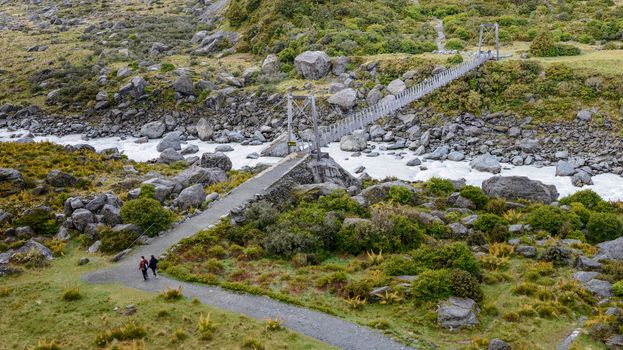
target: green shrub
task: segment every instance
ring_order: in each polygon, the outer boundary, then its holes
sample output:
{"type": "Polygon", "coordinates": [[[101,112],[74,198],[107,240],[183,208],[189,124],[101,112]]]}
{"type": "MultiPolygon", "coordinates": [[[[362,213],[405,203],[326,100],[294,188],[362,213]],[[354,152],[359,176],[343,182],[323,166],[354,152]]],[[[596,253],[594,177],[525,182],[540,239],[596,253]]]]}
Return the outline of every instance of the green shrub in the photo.
{"type": "Polygon", "coordinates": [[[480,276],[480,267],[473,254],[464,242],[455,242],[442,247],[435,249],[425,246],[423,246],[410,253],[418,271],[423,271],[427,269],[458,269],[466,271],[477,277],[480,276]]]}
{"type": "Polygon", "coordinates": [[[149,198],[140,198],[127,201],[121,206],[121,214],[122,220],[126,223],[130,223],[135,225],[142,229],[148,236],[155,236],[160,232],[167,229],[174,220],[174,216],[172,212],[161,205],[157,200],[149,198]]]}
{"type": "Polygon", "coordinates": [[[419,271],[418,265],[414,262],[413,258],[407,256],[401,255],[392,255],[384,260],[384,262],[380,265],[384,273],[390,276],[409,275],[416,275],[419,271]]]}
{"type": "Polygon", "coordinates": [[[486,213],[478,216],[472,227],[475,230],[480,231],[484,233],[488,233],[493,232],[496,227],[500,226],[507,227],[508,223],[501,217],[494,214],[486,213]]]}
{"type": "Polygon", "coordinates": [[[144,338],[147,334],[144,328],[140,326],[133,322],[130,322],[125,325],[121,327],[112,329],[109,331],[101,333],[96,336],[95,343],[98,346],[102,347],[113,341],[113,340],[124,341],[139,339],[144,338]]]}
{"type": "Polygon", "coordinates": [[[358,254],[369,251],[378,252],[392,252],[401,247],[399,237],[395,237],[390,233],[385,233],[380,230],[371,222],[367,220],[358,220],[342,226],[338,234],[338,239],[341,250],[353,254],[358,254]]]}
{"type": "Polygon", "coordinates": [[[507,206],[507,204],[505,200],[498,198],[491,198],[485,208],[486,211],[497,215],[502,215],[506,212],[507,206]]]}
{"type": "Polygon", "coordinates": [[[546,30],[538,34],[533,41],[530,47],[530,54],[539,57],[546,57],[569,56],[578,55],[581,53],[579,49],[573,46],[569,45],[555,44],[553,36],[550,31],[546,30]]]}
{"type": "Polygon", "coordinates": [[[563,198],[559,202],[564,205],[569,205],[573,203],[581,203],[586,209],[591,209],[604,200],[598,195],[598,194],[589,189],[586,190],[581,190],[573,194],[563,198]]]}
{"type": "Polygon", "coordinates": [[[474,276],[467,272],[462,270],[455,269],[451,271],[451,287],[453,296],[464,298],[469,298],[477,302],[482,302],[483,298],[483,292],[480,286],[478,280],[474,276]]]}
{"type": "Polygon", "coordinates": [[[130,230],[114,231],[108,227],[104,229],[100,230],[99,234],[101,243],[100,250],[105,253],[115,253],[123,250],[129,248],[132,243],[140,236],[141,233],[130,230]]]}
{"type": "Polygon", "coordinates": [[[175,70],[175,66],[173,64],[169,63],[162,63],[160,67],[160,71],[163,73],[169,72],[175,70]]]}
{"type": "Polygon", "coordinates": [[[581,222],[579,217],[573,213],[568,213],[559,208],[545,205],[541,205],[527,214],[527,222],[533,230],[543,230],[553,234],[563,234],[565,230],[571,231],[580,227],[581,222]]]}
{"type": "Polygon", "coordinates": [[[250,205],[246,212],[246,216],[248,221],[253,223],[253,226],[261,230],[265,230],[269,226],[275,223],[278,219],[279,211],[270,203],[266,201],[259,201],[250,205]]]}
{"type": "Polygon", "coordinates": [[[451,234],[451,229],[444,224],[440,222],[435,221],[431,223],[426,227],[426,233],[432,237],[438,238],[440,239],[444,238],[448,238],[451,234]]]}
{"type": "Polygon", "coordinates": [[[315,252],[323,246],[319,238],[311,233],[306,231],[292,231],[280,229],[275,229],[266,234],[262,241],[262,246],[266,252],[271,255],[289,258],[298,253],[311,253],[315,252]]]}
{"type": "Polygon", "coordinates": [[[416,280],[412,283],[411,292],[414,300],[421,302],[434,301],[445,299],[452,296],[452,283],[451,270],[445,269],[438,270],[428,270],[420,274],[416,280]]]}
{"type": "Polygon", "coordinates": [[[182,288],[180,285],[178,288],[174,288],[168,287],[164,290],[161,292],[160,296],[164,299],[168,301],[173,301],[181,299],[183,297],[182,288]]]}
{"type": "Polygon", "coordinates": [[[74,301],[78,300],[82,298],[82,296],[78,287],[71,287],[73,288],[68,288],[63,291],[62,298],[65,301],[74,301]]]}
{"type": "Polygon", "coordinates": [[[326,211],[338,211],[346,213],[354,214],[360,216],[364,216],[366,213],[364,208],[355,200],[350,197],[346,191],[342,190],[337,190],[325,196],[321,196],[318,200],[317,203],[319,207],[326,211]]]}
{"type": "Polygon", "coordinates": [[[451,180],[434,177],[430,179],[425,183],[426,189],[430,192],[435,195],[449,195],[455,191],[454,185],[451,180]]]}
{"type": "Polygon", "coordinates": [[[460,195],[463,197],[468,199],[475,205],[476,209],[482,209],[486,206],[489,201],[489,197],[478,187],[469,185],[464,187],[460,190],[460,195]]]}
{"type": "Polygon", "coordinates": [[[582,203],[576,202],[574,202],[570,204],[571,212],[576,215],[577,215],[583,225],[587,224],[591,214],[590,210],[588,210],[582,203]]]}
{"type": "Polygon", "coordinates": [[[463,63],[463,56],[459,54],[449,56],[446,62],[449,64],[455,65],[458,64],[463,63]]]}
{"type": "Polygon", "coordinates": [[[570,250],[566,248],[559,245],[554,245],[556,246],[551,246],[546,249],[542,254],[540,258],[545,261],[550,262],[557,266],[563,266],[567,264],[572,255],[570,250]]]}
{"type": "Polygon", "coordinates": [[[391,203],[406,204],[414,204],[414,193],[410,189],[400,186],[391,186],[388,193],[388,198],[391,203]]]}
{"type": "Polygon", "coordinates": [[[404,216],[398,215],[393,218],[393,222],[391,234],[400,241],[400,246],[396,247],[395,246],[396,250],[404,250],[413,248],[417,248],[420,244],[426,231],[423,229],[416,223],[410,220],[404,216]]]}
{"type": "Polygon", "coordinates": [[[366,299],[368,298],[373,287],[372,283],[366,279],[357,279],[355,280],[351,280],[342,288],[342,293],[345,298],[357,298],[366,299]]]}
{"type": "Polygon", "coordinates": [[[617,282],[612,285],[612,290],[615,295],[619,297],[623,297],[623,280],[617,282]]]}
{"type": "Polygon", "coordinates": [[[510,233],[508,229],[508,226],[500,224],[496,224],[490,232],[486,233],[486,237],[488,242],[495,242],[499,243],[506,242],[510,237],[510,233]]]}
{"type": "Polygon", "coordinates": [[[621,220],[616,214],[593,212],[591,214],[587,224],[587,238],[590,243],[594,244],[615,239],[623,234],[623,228],[621,220]]]}
{"type": "Polygon", "coordinates": [[[33,229],[34,232],[39,235],[55,235],[58,231],[58,227],[59,227],[54,214],[49,208],[41,207],[37,207],[27,211],[26,213],[12,222],[14,227],[28,226],[33,229]]]}
{"type": "Polygon", "coordinates": [[[447,40],[445,44],[445,48],[449,50],[464,50],[464,45],[461,39],[453,38],[448,40],[447,40]]]}

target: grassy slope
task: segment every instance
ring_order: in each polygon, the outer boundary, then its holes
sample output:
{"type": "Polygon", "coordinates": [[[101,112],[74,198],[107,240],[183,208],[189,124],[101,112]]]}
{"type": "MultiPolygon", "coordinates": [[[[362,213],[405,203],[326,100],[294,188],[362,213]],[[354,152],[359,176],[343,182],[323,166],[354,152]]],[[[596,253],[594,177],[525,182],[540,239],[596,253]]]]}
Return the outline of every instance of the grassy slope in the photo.
{"type": "Polygon", "coordinates": [[[197,304],[186,300],[169,302],[156,295],[115,285],[89,285],[80,281],[80,276],[88,271],[110,265],[103,256],[88,256],[92,261],[88,265],[77,267],[78,259],[88,255],[79,249],[70,249],[67,255],[52,262],[51,267],[38,271],[29,271],[18,277],[9,277],[2,280],[2,291],[10,290],[8,295],[0,297],[0,305],[3,315],[0,319],[0,331],[3,335],[1,349],[22,349],[34,345],[40,340],[56,340],[61,343],[63,349],[90,349],[97,348],[93,343],[97,334],[132,321],[145,328],[148,334],[144,341],[145,349],[185,348],[238,349],[248,339],[256,339],[268,349],[329,349],[330,347],[311,339],[286,330],[276,331],[267,331],[263,323],[237,314],[225,312],[206,305],[197,304]],[[211,315],[211,319],[217,326],[213,339],[208,341],[200,340],[195,331],[198,319],[202,315],[211,315]],[[64,301],[60,298],[65,288],[78,286],[83,299],[71,302],[64,301]],[[120,313],[127,305],[135,305],[138,311],[135,315],[125,316],[120,313]],[[182,341],[173,341],[172,334],[179,329],[188,334],[188,338],[182,341]],[[166,310],[166,316],[157,316],[166,310]]]}

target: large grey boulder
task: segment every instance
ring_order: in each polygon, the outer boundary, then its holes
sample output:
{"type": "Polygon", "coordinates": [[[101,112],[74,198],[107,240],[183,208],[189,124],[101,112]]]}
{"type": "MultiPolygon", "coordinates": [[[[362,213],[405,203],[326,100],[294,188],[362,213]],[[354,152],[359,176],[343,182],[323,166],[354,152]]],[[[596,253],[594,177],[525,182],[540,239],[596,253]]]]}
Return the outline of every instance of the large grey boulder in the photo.
{"type": "Polygon", "coordinates": [[[474,169],[483,172],[489,172],[495,174],[501,173],[501,165],[496,157],[489,154],[484,154],[475,158],[470,162],[470,166],[474,169]]]}
{"type": "Polygon", "coordinates": [[[479,308],[474,300],[467,298],[450,297],[447,301],[441,302],[437,310],[437,320],[440,326],[449,329],[457,329],[465,327],[475,326],[479,324],[477,317],[479,312],[479,308]]]}
{"type": "Polygon", "coordinates": [[[297,56],[294,61],[296,70],[307,79],[317,80],[326,76],[331,69],[330,58],[324,51],[305,51],[297,56]]]}
{"type": "Polygon", "coordinates": [[[73,212],[71,217],[74,228],[79,232],[83,232],[85,228],[88,224],[96,222],[95,215],[87,209],[80,208],[73,212]]]}
{"type": "Polygon", "coordinates": [[[194,93],[194,87],[192,79],[189,75],[184,74],[176,78],[172,86],[175,91],[183,95],[193,95],[194,93]]]}
{"type": "Polygon", "coordinates": [[[512,350],[511,346],[504,341],[500,339],[496,338],[489,340],[489,344],[487,350],[512,350]]]}
{"type": "Polygon", "coordinates": [[[582,170],[578,170],[572,177],[572,184],[577,187],[582,187],[586,185],[593,185],[593,182],[591,176],[586,172],[582,170]]]}
{"type": "Polygon", "coordinates": [[[52,186],[57,187],[72,187],[76,185],[78,181],[78,179],[71,175],[60,171],[61,170],[52,170],[46,177],[46,182],[52,186]]]}
{"type": "Polygon", "coordinates": [[[119,224],[121,224],[122,221],[120,213],[120,209],[114,206],[107,204],[105,204],[101,210],[102,219],[103,223],[108,224],[106,225],[113,226],[119,224]]]}
{"type": "Polygon", "coordinates": [[[166,126],[164,122],[160,121],[156,121],[148,123],[147,123],[142,126],[140,131],[142,135],[151,139],[160,138],[164,133],[166,129],[166,126]]]}
{"type": "Polygon", "coordinates": [[[158,143],[157,148],[157,152],[161,152],[167,149],[172,149],[177,151],[181,150],[181,147],[180,132],[173,131],[165,135],[165,137],[158,143]]]}
{"type": "Polygon", "coordinates": [[[438,147],[432,152],[432,153],[427,156],[427,158],[435,160],[440,160],[447,156],[449,152],[449,147],[446,145],[442,145],[438,147]]]}
{"type": "Polygon", "coordinates": [[[343,109],[349,109],[354,106],[356,101],[357,93],[353,88],[347,88],[340,91],[329,97],[328,101],[330,104],[338,106],[343,109]]]}
{"type": "Polygon", "coordinates": [[[158,161],[165,164],[170,164],[178,161],[182,161],[184,160],[184,156],[182,155],[177,151],[172,148],[168,148],[164,150],[160,153],[158,160],[158,161]]]}
{"type": "Polygon", "coordinates": [[[556,169],[556,176],[572,176],[576,171],[572,164],[566,161],[561,160],[557,162],[556,169]]]}
{"type": "Polygon", "coordinates": [[[183,170],[177,175],[173,179],[173,180],[182,184],[182,186],[187,187],[196,184],[209,185],[215,183],[222,182],[227,180],[227,173],[223,170],[219,168],[206,168],[195,165],[183,170]]]}
{"type": "Polygon", "coordinates": [[[0,227],[1,227],[11,222],[13,218],[13,215],[1,209],[0,210],[0,227]]]}
{"type": "Polygon", "coordinates": [[[148,185],[153,186],[154,190],[155,190],[154,197],[157,201],[164,202],[167,198],[167,197],[173,193],[178,193],[181,189],[182,185],[167,179],[153,178],[142,182],[142,185],[148,185]]]}
{"type": "Polygon", "coordinates": [[[399,79],[395,79],[388,84],[387,89],[388,92],[393,95],[397,95],[406,89],[406,85],[403,81],[399,79]]]}
{"type": "Polygon", "coordinates": [[[201,158],[201,162],[200,163],[202,167],[207,168],[218,168],[224,171],[228,171],[232,169],[232,164],[231,160],[228,156],[221,152],[217,152],[215,153],[204,153],[201,158]]]}
{"type": "Polygon", "coordinates": [[[196,129],[198,137],[201,141],[208,141],[212,139],[214,132],[213,128],[205,118],[200,118],[196,126],[196,129]]]}
{"type": "Polygon", "coordinates": [[[206,195],[203,186],[200,184],[196,184],[183,190],[174,201],[174,206],[180,209],[185,210],[191,208],[196,208],[200,207],[202,203],[206,200],[206,195]]]}
{"type": "MultiPolygon", "coordinates": [[[[96,195],[93,199],[88,202],[84,207],[88,210],[94,213],[95,213],[99,212],[106,203],[107,198],[106,195],[96,195]]],[[[73,208],[76,209],[78,208],[73,208]]]]}
{"type": "Polygon", "coordinates": [[[512,200],[523,199],[537,202],[550,203],[556,201],[559,195],[555,186],[551,185],[546,185],[539,181],[530,179],[524,176],[494,176],[484,181],[482,185],[483,190],[489,197],[497,197],[512,200]]]}
{"type": "Polygon", "coordinates": [[[597,279],[593,279],[585,283],[586,288],[593,293],[599,297],[606,298],[613,296],[612,289],[612,284],[607,281],[597,279]]]}
{"type": "Polygon", "coordinates": [[[25,186],[25,182],[21,174],[18,170],[11,168],[0,168],[0,196],[5,196],[17,193],[21,191],[25,186]]]}
{"type": "Polygon", "coordinates": [[[367,147],[367,136],[364,131],[358,130],[350,134],[343,136],[340,142],[340,148],[342,151],[353,152],[357,152],[365,150],[367,147]]]}
{"type": "Polygon", "coordinates": [[[30,238],[26,243],[19,248],[13,251],[11,257],[17,254],[26,254],[33,250],[37,252],[39,255],[43,256],[47,260],[53,260],[53,254],[50,249],[38,242],[30,238]]]}
{"type": "Polygon", "coordinates": [[[519,141],[518,140],[517,144],[522,151],[528,153],[535,153],[541,148],[540,141],[537,139],[523,139],[519,141]]]}
{"type": "Polygon", "coordinates": [[[623,260],[623,237],[616,238],[617,239],[600,243],[595,246],[599,249],[597,253],[593,258],[595,261],[599,261],[603,259],[623,260]]]}
{"type": "Polygon", "coordinates": [[[588,110],[584,109],[586,110],[581,110],[577,112],[576,117],[578,120],[585,121],[590,121],[592,117],[593,114],[592,111],[588,110]]]}
{"type": "Polygon", "coordinates": [[[273,54],[269,54],[265,59],[262,64],[262,65],[261,69],[264,74],[271,76],[277,75],[280,71],[280,61],[277,55],[273,54]]]}

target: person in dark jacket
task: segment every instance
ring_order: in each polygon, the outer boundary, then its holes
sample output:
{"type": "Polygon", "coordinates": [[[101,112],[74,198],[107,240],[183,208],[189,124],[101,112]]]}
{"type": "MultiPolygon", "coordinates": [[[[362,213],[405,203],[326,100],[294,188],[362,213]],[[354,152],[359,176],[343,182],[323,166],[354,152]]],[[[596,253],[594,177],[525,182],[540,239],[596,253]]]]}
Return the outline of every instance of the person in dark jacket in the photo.
{"type": "Polygon", "coordinates": [[[158,279],[157,273],[156,269],[157,270],[158,259],[156,259],[154,255],[151,255],[151,257],[149,263],[149,269],[150,267],[156,279],[158,279]]]}
{"type": "Polygon", "coordinates": [[[139,270],[141,270],[144,280],[147,281],[148,279],[148,275],[147,270],[148,272],[149,263],[145,258],[144,256],[141,256],[141,259],[139,263],[139,270]]]}

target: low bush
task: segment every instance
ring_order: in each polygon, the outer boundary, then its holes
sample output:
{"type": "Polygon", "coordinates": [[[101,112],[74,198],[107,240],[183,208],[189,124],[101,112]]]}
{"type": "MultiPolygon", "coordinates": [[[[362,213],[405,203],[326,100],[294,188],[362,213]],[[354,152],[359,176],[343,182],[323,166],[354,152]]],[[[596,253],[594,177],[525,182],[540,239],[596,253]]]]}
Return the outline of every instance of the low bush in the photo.
{"type": "Polygon", "coordinates": [[[486,206],[484,210],[491,213],[502,216],[506,213],[507,205],[506,201],[502,199],[498,198],[493,198],[491,199],[490,199],[486,206]]]}
{"type": "Polygon", "coordinates": [[[309,232],[301,231],[291,231],[283,229],[276,229],[268,232],[262,241],[262,246],[267,254],[289,258],[298,253],[313,253],[322,247],[322,243],[318,237],[309,232]]]}
{"type": "Polygon", "coordinates": [[[279,211],[270,203],[266,201],[259,201],[250,205],[246,212],[246,217],[249,222],[251,222],[254,227],[261,230],[265,230],[269,226],[275,223],[278,219],[279,211]]]}
{"type": "Polygon", "coordinates": [[[460,39],[454,38],[447,40],[445,44],[445,48],[449,50],[464,50],[464,45],[463,43],[460,39]]]}
{"type": "Polygon", "coordinates": [[[20,217],[13,221],[13,226],[16,227],[27,226],[33,229],[34,232],[39,235],[45,235],[49,236],[54,235],[58,232],[58,224],[55,217],[54,212],[45,207],[38,207],[29,210],[20,217]]]}
{"type": "Polygon", "coordinates": [[[342,190],[337,190],[325,196],[322,196],[318,199],[317,204],[320,208],[326,211],[336,211],[353,214],[359,216],[366,216],[366,210],[355,200],[350,197],[346,191],[342,190]]]}
{"type": "Polygon", "coordinates": [[[593,244],[615,239],[623,234],[623,225],[620,218],[616,214],[593,212],[590,215],[587,225],[587,240],[593,244]]]}
{"type": "Polygon", "coordinates": [[[254,338],[246,338],[243,342],[241,348],[243,350],[265,350],[265,347],[262,342],[254,338]]]}
{"type": "Polygon", "coordinates": [[[129,248],[132,243],[140,236],[140,233],[130,230],[113,231],[113,230],[109,228],[105,228],[101,230],[100,229],[99,233],[101,245],[100,246],[100,250],[105,253],[115,253],[123,250],[129,248]]]}
{"type": "Polygon", "coordinates": [[[452,284],[451,271],[447,269],[442,269],[438,270],[428,270],[420,274],[416,280],[412,283],[411,292],[412,296],[415,300],[420,302],[435,301],[448,298],[448,297],[452,296],[452,284]]]}
{"type": "Polygon", "coordinates": [[[172,288],[168,287],[164,290],[161,292],[160,296],[164,299],[168,301],[173,301],[181,299],[183,296],[182,291],[182,287],[180,286],[177,288],[172,288]]]}
{"type": "Polygon", "coordinates": [[[211,313],[206,316],[201,314],[198,321],[196,330],[201,340],[211,340],[213,337],[213,335],[217,328],[217,326],[211,319],[211,313]]]}
{"type": "Polygon", "coordinates": [[[82,296],[78,287],[71,287],[73,288],[68,288],[63,291],[62,298],[65,301],[74,301],[78,300],[82,298],[82,296]]]}
{"type": "Polygon", "coordinates": [[[391,186],[388,193],[388,199],[390,203],[407,204],[414,204],[415,197],[414,193],[410,189],[400,186],[391,186]]]}
{"type": "Polygon", "coordinates": [[[135,225],[142,229],[148,236],[155,236],[160,232],[167,229],[173,222],[175,218],[172,212],[161,205],[161,203],[154,199],[148,198],[140,198],[127,201],[121,206],[121,214],[122,220],[126,223],[130,223],[135,225]]]}
{"type": "Polygon", "coordinates": [[[368,298],[371,291],[373,287],[372,283],[366,279],[358,279],[354,280],[350,280],[342,289],[342,293],[345,298],[357,298],[364,299],[368,298]]]}
{"type": "Polygon", "coordinates": [[[393,218],[393,223],[392,227],[391,234],[399,240],[401,244],[397,247],[397,250],[405,250],[409,249],[416,248],[420,245],[424,234],[427,232],[423,229],[416,223],[403,216],[398,215],[393,218]]]}
{"type": "Polygon", "coordinates": [[[486,206],[489,201],[489,197],[483,192],[481,188],[474,186],[469,185],[464,187],[459,191],[461,196],[468,199],[475,205],[476,209],[482,209],[486,206]]]}
{"type": "Polygon", "coordinates": [[[410,253],[418,271],[422,272],[428,269],[458,269],[463,270],[477,277],[480,277],[480,271],[479,264],[470,250],[464,242],[455,242],[442,247],[434,249],[426,246],[423,246],[410,253]]]}
{"type": "Polygon", "coordinates": [[[492,230],[486,234],[487,241],[491,243],[492,242],[497,243],[506,242],[510,237],[511,236],[507,226],[505,225],[497,224],[499,225],[494,226],[492,230]]]}
{"type": "Polygon", "coordinates": [[[27,349],[32,350],[61,350],[62,348],[60,344],[55,340],[39,340],[35,346],[34,347],[30,347],[27,349]]]}
{"type": "Polygon", "coordinates": [[[426,233],[430,236],[435,238],[442,239],[450,237],[451,233],[452,232],[450,228],[441,222],[434,221],[427,226],[426,227],[426,233]]]}
{"type": "Polygon", "coordinates": [[[490,233],[499,226],[506,228],[508,224],[503,218],[497,215],[489,213],[484,213],[486,214],[479,215],[477,219],[473,224],[473,229],[485,233],[490,233]]]}
{"type": "Polygon", "coordinates": [[[530,47],[530,54],[534,56],[541,57],[573,56],[581,54],[581,50],[571,45],[556,44],[553,37],[552,33],[548,30],[544,30],[536,36],[532,43],[530,47]]]}
{"type": "Polygon", "coordinates": [[[564,198],[560,199],[560,203],[564,205],[569,205],[572,203],[581,203],[586,209],[591,209],[601,202],[603,202],[603,200],[598,194],[591,190],[581,190],[577,192],[564,198]]]}
{"type": "Polygon", "coordinates": [[[96,345],[101,347],[105,346],[114,340],[123,341],[133,340],[140,339],[144,338],[147,334],[144,328],[140,326],[133,322],[130,322],[125,325],[121,327],[112,329],[106,332],[101,333],[96,336],[95,343],[96,345]]]}
{"type": "Polygon", "coordinates": [[[338,234],[339,245],[341,250],[353,254],[359,254],[363,252],[370,251],[377,252],[381,251],[386,252],[392,252],[400,247],[400,241],[398,237],[394,237],[391,233],[385,233],[378,229],[372,222],[366,220],[362,220],[343,225],[338,234]]]}
{"type": "Polygon", "coordinates": [[[418,265],[411,257],[402,255],[394,255],[387,258],[381,265],[384,273],[391,276],[408,275],[414,275],[419,272],[418,265]]]}
{"type": "Polygon", "coordinates": [[[563,235],[565,231],[569,232],[579,228],[581,224],[580,218],[575,214],[571,212],[564,212],[561,208],[544,205],[542,205],[537,207],[528,213],[526,220],[533,230],[543,230],[556,235],[563,235]]]}
{"type": "Polygon", "coordinates": [[[454,192],[455,190],[454,184],[450,180],[434,177],[429,179],[425,184],[426,189],[431,193],[435,195],[448,195],[454,192]]]}
{"type": "Polygon", "coordinates": [[[45,267],[49,265],[47,258],[36,249],[32,247],[28,252],[15,254],[11,259],[11,263],[17,264],[18,265],[22,265],[28,268],[41,268],[45,267]]]}
{"type": "Polygon", "coordinates": [[[576,215],[579,219],[582,225],[586,225],[587,224],[589,219],[590,219],[591,211],[586,208],[582,203],[577,202],[574,202],[570,203],[571,212],[576,215]]]}
{"type": "Polygon", "coordinates": [[[615,295],[619,297],[623,297],[623,280],[617,282],[612,285],[612,290],[615,295]]]}
{"type": "Polygon", "coordinates": [[[457,54],[449,57],[448,58],[446,61],[448,64],[454,65],[458,64],[463,63],[463,56],[459,54],[457,54]]]}
{"type": "Polygon", "coordinates": [[[451,271],[451,287],[453,296],[464,298],[469,298],[479,303],[483,301],[483,292],[480,286],[478,280],[474,276],[467,272],[462,270],[455,269],[451,271]]]}
{"type": "Polygon", "coordinates": [[[542,254],[540,258],[545,261],[550,262],[557,266],[562,266],[567,265],[572,256],[571,251],[568,249],[559,245],[555,245],[547,248],[542,254]]]}

